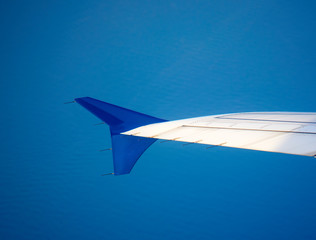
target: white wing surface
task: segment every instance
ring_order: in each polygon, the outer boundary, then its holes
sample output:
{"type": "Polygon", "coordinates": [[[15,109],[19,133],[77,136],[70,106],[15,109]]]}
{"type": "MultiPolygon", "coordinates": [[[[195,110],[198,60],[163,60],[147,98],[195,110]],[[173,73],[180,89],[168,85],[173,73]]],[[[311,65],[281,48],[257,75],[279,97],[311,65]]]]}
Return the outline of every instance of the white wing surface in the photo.
{"type": "Polygon", "coordinates": [[[144,137],[194,143],[223,146],[264,151],[285,153],[298,155],[311,156],[315,156],[316,152],[316,113],[284,112],[254,112],[250,113],[240,113],[220,115],[209,116],[157,123],[139,127],[120,134],[144,137]]]}

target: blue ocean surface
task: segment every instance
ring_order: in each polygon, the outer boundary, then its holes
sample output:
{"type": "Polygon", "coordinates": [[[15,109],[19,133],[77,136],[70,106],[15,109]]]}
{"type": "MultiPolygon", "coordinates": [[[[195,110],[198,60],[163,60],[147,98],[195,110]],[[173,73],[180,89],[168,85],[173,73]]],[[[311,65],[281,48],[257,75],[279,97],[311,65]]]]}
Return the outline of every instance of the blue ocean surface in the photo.
{"type": "Polygon", "coordinates": [[[77,104],[62,104],[75,98],[88,96],[163,119],[172,120],[216,114],[255,111],[283,111],[316,112],[316,44],[316,7],[314,2],[294,1],[176,1],[96,1],[16,1],[2,1],[0,9],[1,27],[1,106],[0,128],[1,132],[0,159],[0,239],[113,239],[117,240],[194,239],[240,240],[251,239],[316,239],[316,163],[315,158],[221,147],[206,149],[204,145],[194,144],[184,146],[179,142],[155,143],[141,156],[130,175],[114,176],[100,176],[104,173],[113,172],[111,151],[98,152],[111,146],[109,128],[105,125],[95,125],[99,120],[77,104]]]}

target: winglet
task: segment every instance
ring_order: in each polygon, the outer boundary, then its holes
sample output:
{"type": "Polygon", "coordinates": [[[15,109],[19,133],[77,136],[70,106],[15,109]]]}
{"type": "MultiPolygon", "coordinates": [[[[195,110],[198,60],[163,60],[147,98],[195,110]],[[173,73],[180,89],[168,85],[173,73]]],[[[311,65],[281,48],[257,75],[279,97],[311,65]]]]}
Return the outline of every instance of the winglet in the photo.
{"type": "Polygon", "coordinates": [[[154,123],[167,121],[162,119],[157,118],[137,112],[124,108],[89,97],[83,97],[81,98],[76,98],[75,101],[110,126],[112,142],[112,146],[114,169],[114,175],[128,174],[132,169],[139,158],[148,147],[156,141],[156,139],[146,138],[126,135],[120,134],[123,132],[142,126],[154,123]]]}

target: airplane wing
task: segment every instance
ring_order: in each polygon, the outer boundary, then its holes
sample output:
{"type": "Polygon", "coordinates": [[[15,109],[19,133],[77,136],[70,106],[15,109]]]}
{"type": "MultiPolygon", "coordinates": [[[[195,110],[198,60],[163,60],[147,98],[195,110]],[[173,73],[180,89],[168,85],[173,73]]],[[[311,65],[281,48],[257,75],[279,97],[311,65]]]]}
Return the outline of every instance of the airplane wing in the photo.
{"type": "Polygon", "coordinates": [[[282,112],[255,112],[251,113],[238,113],[203,117],[152,124],[121,133],[128,135],[169,140],[203,144],[224,146],[231,147],[264,151],[310,156],[315,156],[316,152],[316,113],[282,112]]]}
{"type": "Polygon", "coordinates": [[[111,134],[114,169],[114,175],[128,174],[144,151],[158,139],[163,139],[167,141],[178,141],[192,143],[205,144],[213,146],[222,146],[256,150],[291,154],[307,156],[316,156],[316,113],[302,112],[261,112],[239,113],[192,118],[172,121],[168,121],[137,112],[95,99],[88,97],[74,99],[74,100],[108,125],[109,125],[111,134]]]}

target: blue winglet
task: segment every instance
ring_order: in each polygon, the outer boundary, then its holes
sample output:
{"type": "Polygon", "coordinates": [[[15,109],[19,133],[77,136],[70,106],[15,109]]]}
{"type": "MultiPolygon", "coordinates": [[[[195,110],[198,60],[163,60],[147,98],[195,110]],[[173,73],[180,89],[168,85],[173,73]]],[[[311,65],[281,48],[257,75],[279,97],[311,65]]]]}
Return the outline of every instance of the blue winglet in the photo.
{"type": "Polygon", "coordinates": [[[81,97],[74,100],[100,119],[109,125],[111,134],[114,169],[114,174],[117,175],[128,174],[144,151],[157,140],[155,139],[124,135],[120,133],[145,125],[167,121],[162,119],[157,118],[137,112],[111,104],[88,97],[81,97]]]}

